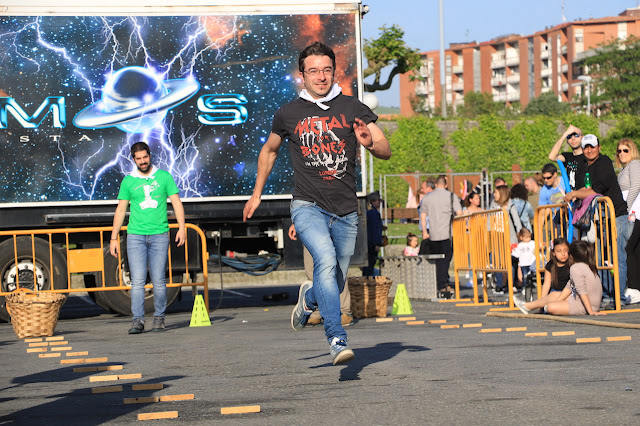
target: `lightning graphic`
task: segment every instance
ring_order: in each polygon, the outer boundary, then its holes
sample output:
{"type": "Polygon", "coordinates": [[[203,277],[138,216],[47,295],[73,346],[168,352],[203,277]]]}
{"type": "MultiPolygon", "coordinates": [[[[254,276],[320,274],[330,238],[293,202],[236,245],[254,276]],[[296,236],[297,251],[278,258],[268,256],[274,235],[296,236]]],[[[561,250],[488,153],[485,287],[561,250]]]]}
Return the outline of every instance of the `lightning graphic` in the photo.
{"type": "MultiPolygon", "coordinates": [[[[33,32],[38,46],[52,52],[71,72],[74,77],[69,84],[80,85],[93,104],[100,99],[102,88],[95,85],[107,79],[118,69],[136,63],[143,63],[145,68],[153,70],[161,81],[173,78],[194,78],[194,69],[207,51],[214,50],[218,59],[225,55],[228,49],[232,49],[237,29],[235,17],[192,17],[182,25],[182,41],[175,54],[167,57],[166,50],[156,53],[146,39],[151,23],[147,17],[84,17],[84,24],[96,27],[95,33],[100,34],[103,41],[97,56],[106,57],[103,78],[97,79],[89,73],[100,70],[91,70],[84,54],[73,46],[65,46],[59,38],[55,29],[43,24],[43,17],[35,17],[17,30],[0,34],[0,43],[4,44],[3,56],[14,54],[35,66],[38,73],[44,65],[39,59],[40,55],[37,49],[28,49],[21,39],[33,32]]],[[[141,140],[147,141],[152,147],[152,158],[157,167],[167,170],[174,176],[183,197],[203,197],[201,174],[198,167],[199,151],[196,142],[201,126],[189,132],[183,127],[174,132],[175,117],[169,116],[154,128],[139,134],[126,133],[122,144],[109,161],[94,169],[92,165],[108,146],[103,136],[99,136],[98,147],[94,152],[71,158],[66,157],[65,142],[58,138],[57,148],[63,171],[63,177],[58,178],[68,187],[80,193],[82,199],[95,200],[97,188],[102,185],[101,180],[112,170],[117,170],[119,174],[126,175],[136,167],[129,154],[131,145],[141,140]]],[[[159,45],[155,39],[154,46],[159,45]]]]}

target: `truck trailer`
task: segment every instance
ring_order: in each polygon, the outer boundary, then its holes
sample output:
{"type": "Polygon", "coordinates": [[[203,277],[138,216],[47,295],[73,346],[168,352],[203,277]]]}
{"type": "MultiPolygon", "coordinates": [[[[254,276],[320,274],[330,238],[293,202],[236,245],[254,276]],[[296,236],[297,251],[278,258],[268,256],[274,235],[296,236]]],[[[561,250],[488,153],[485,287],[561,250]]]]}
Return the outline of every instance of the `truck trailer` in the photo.
{"type": "MultiPolygon", "coordinates": [[[[363,96],[361,22],[364,6],[358,1],[215,1],[177,0],[169,3],[152,0],[129,2],[121,0],[92,4],[75,0],[4,0],[0,8],[0,147],[4,159],[0,175],[0,231],[111,226],[121,180],[135,167],[128,151],[133,143],[145,140],[151,147],[154,165],[171,173],[180,189],[187,221],[203,229],[210,253],[240,252],[251,254],[265,252],[280,256],[282,268],[297,269],[303,266],[301,244],[286,237],[290,222],[289,207],[293,185],[291,163],[287,152],[280,155],[266,186],[261,205],[250,222],[242,222],[242,210],[254,187],[259,151],[269,135],[272,117],[279,106],[296,98],[302,86],[298,76],[297,55],[305,46],[317,40],[332,46],[337,56],[337,80],[346,95],[363,96]]],[[[75,236],[70,241],[55,234],[49,239],[2,236],[0,240],[0,275],[2,292],[12,292],[18,285],[34,289],[67,288],[65,248],[96,249],[104,236],[75,236]]],[[[358,189],[360,224],[354,266],[366,263],[365,153],[362,149],[358,166],[358,189]]],[[[124,315],[130,312],[128,291],[89,292],[101,307],[124,315]]],[[[104,250],[105,282],[118,281],[119,262],[104,250]]],[[[174,258],[167,273],[179,277],[187,269],[184,259],[174,258]]],[[[82,281],[87,288],[101,286],[102,274],[86,272],[82,281]]],[[[0,318],[8,319],[4,297],[0,298],[0,318]]],[[[169,302],[177,296],[180,287],[169,288],[169,302]]],[[[199,240],[193,237],[191,253],[198,253],[199,240]]],[[[126,260],[120,265],[123,276],[127,274],[126,260]]],[[[197,267],[190,267],[189,274],[198,274],[197,267]]]]}

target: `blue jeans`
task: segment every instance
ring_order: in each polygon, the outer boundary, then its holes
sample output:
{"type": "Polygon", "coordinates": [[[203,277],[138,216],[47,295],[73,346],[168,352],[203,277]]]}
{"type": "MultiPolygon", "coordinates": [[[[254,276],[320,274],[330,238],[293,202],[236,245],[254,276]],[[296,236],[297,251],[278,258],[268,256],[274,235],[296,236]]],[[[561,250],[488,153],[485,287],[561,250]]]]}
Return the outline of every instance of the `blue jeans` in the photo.
{"type": "Polygon", "coordinates": [[[330,343],[334,336],[346,340],[347,335],[341,323],[340,296],[345,284],[350,260],[354,253],[357,233],[358,216],[356,212],[340,216],[327,212],[312,202],[297,200],[292,200],[291,205],[291,216],[298,236],[313,258],[313,288],[306,293],[305,302],[307,306],[313,309],[319,308],[322,313],[324,320],[325,335],[330,343]]]}
{"type": "Polygon", "coordinates": [[[168,257],[169,232],[161,234],[153,235],[143,235],[127,234],[127,254],[131,283],[131,308],[134,319],[143,319],[145,313],[144,309],[145,291],[144,287],[146,283],[147,267],[153,284],[154,309],[154,316],[164,317],[167,299],[166,292],[166,280],[165,276],[168,257]]]}

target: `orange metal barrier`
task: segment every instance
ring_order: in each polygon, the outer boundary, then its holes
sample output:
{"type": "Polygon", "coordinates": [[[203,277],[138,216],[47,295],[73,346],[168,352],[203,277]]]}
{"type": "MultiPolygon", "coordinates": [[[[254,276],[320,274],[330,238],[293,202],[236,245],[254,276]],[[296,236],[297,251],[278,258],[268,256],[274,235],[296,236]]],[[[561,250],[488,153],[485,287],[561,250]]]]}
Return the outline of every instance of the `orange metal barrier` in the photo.
{"type": "MultiPolygon", "coordinates": [[[[509,230],[509,219],[506,210],[492,210],[456,217],[452,223],[456,300],[460,300],[459,292],[460,272],[472,272],[474,294],[473,303],[462,304],[458,306],[474,306],[498,304],[488,302],[486,282],[486,273],[506,273],[509,293],[508,308],[496,308],[491,310],[506,310],[514,308],[513,297],[513,282],[509,230]],[[484,277],[482,288],[483,303],[479,303],[479,276],[481,272],[484,277]]],[[[608,197],[600,197],[594,216],[597,225],[595,235],[587,236],[596,246],[597,270],[602,271],[609,271],[613,278],[615,297],[615,312],[636,312],[640,309],[629,309],[622,311],[618,269],[617,234],[614,206],[608,197]]],[[[536,209],[534,219],[534,240],[539,248],[536,252],[536,274],[537,294],[541,295],[544,273],[544,267],[550,258],[552,241],[558,237],[566,238],[568,217],[567,203],[540,206],[536,209]]],[[[575,237],[582,238],[580,233],[575,237]]]]}
{"type": "MultiPolygon", "coordinates": [[[[621,304],[618,269],[617,232],[615,217],[615,210],[612,202],[609,197],[599,197],[598,205],[593,218],[597,224],[595,235],[587,236],[590,242],[595,242],[597,267],[599,271],[611,271],[614,280],[615,302],[615,312],[621,312],[621,304]]],[[[541,243],[542,251],[536,251],[536,274],[537,294],[541,295],[544,273],[544,266],[549,261],[551,253],[551,242],[558,237],[566,237],[567,203],[539,206],[536,210],[534,220],[534,240],[541,243]],[[556,221],[564,226],[557,225],[553,219],[555,215],[559,215],[556,221]]],[[[573,230],[579,234],[574,234],[574,239],[582,239],[583,233],[573,230]]]]}
{"type": "Polygon", "coordinates": [[[510,247],[509,222],[508,215],[505,209],[496,209],[471,214],[454,218],[453,225],[454,266],[456,289],[456,299],[459,299],[459,273],[463,271],[471,271],[473,280],[474,296],[472,303],[461,304],[458,306],[483,306],[496,304],[489,301],[487,292],[486,281],[487,273],[506,273],[509,293],[509,307],[514,309],[513,298],[513,280],[510,247]],[[482,294],[484,302],[479,302],[479,290],[478,283],[479,273],[483,274],[482,294]]]}
{"type": "MultiPolygon", "coordinates": [[[[109,291],[130,289],[123,281],[122,260],[120,251],[117,260],[117,284],[106,281],[105,264],[105,252],[109,246],[111,226],[100,227],[73,228],[38,230],[22,230],[0,231],[0,237],[6,236],[11,237],[1,245],[11,244],[13,248],[13,256],[8,255],[7,262],[12,262],[15,267],[7,268],[6,277],[0,277],[4,282],[9,277],[12,281],[12,290],[3,292],[0,288],[0,296],[4,296],[22,287],[48,292],[61,293],[109,291]],[[71,273],[98,273],[101,278],[101,284],[94,287],[71,288],[71,273]],[[93,241],[100,241],[100,247],[76,249],[70,240],[70,236],[81,241],[94,233],[93,241]],[[28,272],[33,276],[33,282],[20,282],[21,273],[28,272]],[[59,240],[64,239],[63,249],[54,247],[54,239],[59,240]],[[48,277],[43,275],[48,271],[48,277]]],[[[196,232],[200,239],[202,264],[200,268],[203,274],[203,282],[178,283],[173,281],[173,274],[169,273],[167,287],[203,286],[205,305],[209,310],[207,261],[209,257],[204,232],[196,225],[186,224],[186,239],[183,247],[176,247],[174,241],[170,242],[168,254],[168,270],[172,272],[172,250],[179,250],[184,253],[185,274],[189,277],[189,230],[196,232]]],[[[178,228],[178,224],[169,224],[172,229],[178,228]]],[[[144,288],[153,288],[150,283],[144,288]]],[[[0,252],[0,256],[7,257],[0,252]]],[[[120,244],[120,235],[117,240],[120,244]]]]}

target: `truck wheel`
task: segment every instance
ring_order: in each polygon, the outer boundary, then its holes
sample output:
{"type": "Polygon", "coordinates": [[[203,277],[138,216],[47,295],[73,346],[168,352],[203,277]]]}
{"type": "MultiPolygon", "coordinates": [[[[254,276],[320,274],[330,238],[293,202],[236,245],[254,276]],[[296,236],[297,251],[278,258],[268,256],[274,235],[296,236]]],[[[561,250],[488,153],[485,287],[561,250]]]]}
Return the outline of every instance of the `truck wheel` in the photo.
{"type": "MultiPolygon", "coordinates": [[[[35,264],[33,258],[31,237],[18,237],[16,241],[17,257],[17,274],[15,261],[13,239],[9,239],[0,244],[0,286],[3,292],[10,292],[16,290],[18,284],[23,288],[34,290],[34,275],[35,273],[36,286],[35,290],[46,290],[51,289],[51,276],[56,289],[67,289],[67,272],[65,256],[56,247],[52,248],[52,255],[50,259],[49,242],[39,238],[34,238],[35,256],[35,264]]],[[[0,299],[0,319],[9,321],[10,317],[5,304],[5,298],[3,295],[0,299]]]]}
{"type": "MultiPolygon", "coordinates": [[[[96,303],[104,309],[107,307],[113,312],[123,315],[131,315],[131,300],[129,290],[114,290],[112,291],[101,291],[95,292],[96,303]]],[[[118,260],[110,254],[108,250],[105,250],[104,262],[106,286],[119,286],[118,271],[118,260]]],[[[154,310],[153,289],[145,289],[145,300],[144,305],[145,313],[152,314],[154,310]]],[[[167,308],[175,301],[181,289],[180,287],[167,287],[167,308]]],[[[131,287],[129,272],[124,269],[124,261],[121,268],[123,285],[131,287]]],[[[179,279],[181,275],[174,275],[173,282],[183,282],[179,279]]],[[[98,286],[101,286],[101,276],[97,277],[98,286]]],[[[147,284],[151,280],[147,277],[147,284]]],[[[168,275],[167,282],[169,282],[168,275]]]]}
{"type": "MultiPolygon", "coordinates": [[[[90,291],[92,292],[88,292],[89,297],[91,298],[93,302],[106,311],[110,313],[115,313],[110,306],[106,304],[102,298],[97,298],[97,294],[100,292],[96,292],[90,291]]],[[[96,275],[84,275],[84,283],[86,288],[93,288],[97,287],[96,282],[96,275]]]]}

